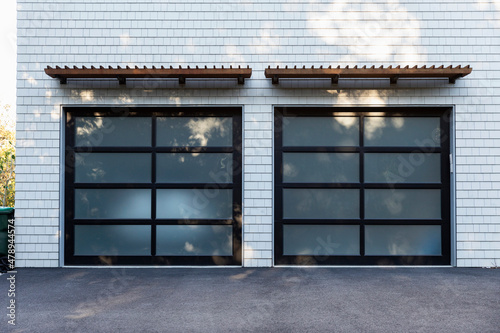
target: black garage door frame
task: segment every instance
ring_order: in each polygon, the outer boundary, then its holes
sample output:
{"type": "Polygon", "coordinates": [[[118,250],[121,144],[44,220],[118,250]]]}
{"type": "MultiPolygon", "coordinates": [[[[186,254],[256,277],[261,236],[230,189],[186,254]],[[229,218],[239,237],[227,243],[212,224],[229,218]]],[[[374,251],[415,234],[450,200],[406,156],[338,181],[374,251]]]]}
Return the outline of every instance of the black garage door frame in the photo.
{"type": "Polygon", "coordinates": [[[451,107],[274,107],[274,183],[274,257],[275,265],[451,265],[451,225],[450,150],[450,143],[451,139],[450,124],[452,111],[451,107]],[[386,256],[365,255],[365,225],[381,225],[381,220],[369,220],[364,218],[365,189],[441,189],[441,219],[415,221],[411,220],[384,220],[383,225],[437,225],[441,227],[441,255],[430,255],[402,256],[398,255],[386,256]],[[363,125],[364,117],[375,113],[389,116],[410,117],[440,116],[440,147],[363,147],[363,125]],[[360,218],[356,220],[287,219],[283,217],[283,189],[355,188],[360,190],[359,204],[360,208],[360,218]],[[415,152],[430,153],[440,153],[440,169],[441,183],[397,184],[382,184],[364,183],[364,156],[365,152],[380,153],[411,153],[415,152]],[[284,183],[283,178],[283,154],[287,152],[350,152],[359,154],[359,183],[284,183]],[[359,146],[353,147],[341,147],[332,145],[327,147],[283,147],[283,117],[302,117],[341,116],[346,115],[359,117],[359,146]],[[359,225],[359,245],[360,255],[284,255],[284,225],[359,225]]]}
{"type": "Polygon", "coordinates": [[[176,265],[183,266],[216,265],[241,266],[242,262],[242,107],[63,107],[66,118],[65,125],[65,162],[64,175],[65,179],[64,220],[65,233],[64,246],[64,264],[68,266],[88,265],[92,266],[111,265],[144,266],[176,265]],[[75,183],[75,153],[89,153],[90,151],[104,153],[121,152],[152,153],[152,182],[139,184],[127,183],[117,184],[87,183],[83,184],[75,183]],[[75,219],[75,192],[77,188],[90,189],[98,188],[151,189],[151,219],[128,219],[119,221],[106,219],[93,220],[75,219]],[[156,227],[162,225],[231,225],[233,229],[232,236],[232,255],[210,256],[187,255],[177,256],[166,256],[156,255],[156,227]],[[89,117],[103,116],[108,117],[152,117],[152,147],[75,147],[75,117],[89,117]],[[183,183],[167,184],[155,183],[156,153],[232,153],[232,182],[203,184],[183,183]],[[217,220],[213,219],[156,219],[156,189],[232,189],[232,219],[217,220]],[[232,117],[232,147],[156,147],[156,117],[232,117]],[[146,225],[151,226],[151,255],[91,255],[75,255],[75,225],[146,225]]]}

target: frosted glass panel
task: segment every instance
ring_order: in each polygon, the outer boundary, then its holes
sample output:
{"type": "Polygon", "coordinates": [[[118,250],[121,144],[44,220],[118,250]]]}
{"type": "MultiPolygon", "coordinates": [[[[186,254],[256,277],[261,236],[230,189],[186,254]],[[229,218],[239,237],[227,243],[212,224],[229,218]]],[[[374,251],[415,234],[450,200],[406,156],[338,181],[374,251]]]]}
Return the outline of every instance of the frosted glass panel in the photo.
{"type": "Polygon", "coordinates": [[[157,146],[166,146],[170,147],[185,146],[216,146],[227,147],[232,146],[232,117],[157,117],[157,146]]]}
{"type": "Polygon", "coordinates": [[[359,182],[359,155],[354,153],[283,153],[283,182],[308,183],[334,183],[359,182]]]}
{"type": "Polygon", "coordinates": [[[75,255],[127,255],[131,256],[138,255],[151,255],[151,227],[140,225],[75,225],[75,255]]]}
{"type": "Polygon", "coordinates": [[[409,146],[414,147],[440,147],[440,117],[364,117],[364,146],[396,146],[405,147],[409,146]]]}
{"type": "Polygon", "coordinates": [[[157,182],[180,183],[232,183],[232,154],[228,153],[198,153],[194,154],[184,153],[177,153],[175,154],[157,154],[157,182]]]}
{"type": "Polygon", "coordinates": [[[283,117],[283,146],[359,146],[359,121],[358,117],[283,117]]]}
{"type": "Polygon", "coordinates": [[[437,189],[367,189],[365,192],[365,218],[370,219],[441,219],[441,191],[437,189]]]}
{"type": "Polygon", "coordinates": [[[359,190],[355,189],[283,189],[283,214],[284,218],[293,219],[359,219],[359,190]]]}
{"type": "Polygon", "coordinates": [[[364,155],[365,161],[365,182],[372,183],[439,183],[441,180],[440,171],[440,154],[410,153],[412,154],[398,153],[368,153],[364,155]]]}
{"type": "Polygon", "coordinates": [[[75,183],[151,183],[151,154],[137,153],[75,153],[75,183]]]}
{"type": "Polygon", "coordinates": [[[157,218],[170,219],[232,219],[232,190],[228,189],[208,189],[161,189],[157,190],[157,218]]]}
{"type": "Polygon", "coordinates": [[[283,225],[283,249],[284,255],[316,255],[320,256],[333,255],[360,255],[359,244],[359,226],[339,225],[283,225]]]}
{"type": "Polygon", "coordinates": [[[226,225],[161,225],[157,227],[157,247],[156,251],[158,255],[193,256],[232,256],[232,226],[226,225]]]}
{"type": "Polygon", "coordinates": [[[151,146],[151,137],[152,139],[151,124],[152,120],[148,117],[75,117],[75,125],[76,133],[75,138],[76,146],[88,146],[92,147],[111,146],[151,146]]]}
{"type": "Polygon", "coordinates": [[[396,225],[375,225],[365,226],[365,255],[441,255],[441,226],[423,225],[425,226],[409,225],[402,226],[396,225]]]}
{"type": "Polygon", "coordinates": [[[80,219],[151,219],[151,190],[147,189],[75,189],[75,218],[80,219]]]}

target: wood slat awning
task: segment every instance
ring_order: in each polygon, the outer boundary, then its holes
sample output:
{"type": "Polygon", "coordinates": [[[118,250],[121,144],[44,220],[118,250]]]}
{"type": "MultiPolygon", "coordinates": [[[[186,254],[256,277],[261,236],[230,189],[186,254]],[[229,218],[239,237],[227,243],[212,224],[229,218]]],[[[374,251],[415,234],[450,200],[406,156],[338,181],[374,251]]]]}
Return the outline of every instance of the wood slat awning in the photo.
{"type": "Polygon", "coordinates": [[[340,78],[354,78],[359,79],[386,78],[390,79],[391,84],[396,84],[399,78],[448,78],[450,83],[455,83],[456,79],[471,74],[472,68],[468,65],[464,67],[460,66],[455,67],[433,66],[412,67],[408,66],[403,67],[399,66],[395,67],[392,66],[386,67],[381,66],[377,68],[375,66],[369,67],[365,66],[361,67],[356,66],[352,67],[347,66],[343,68],[339,66],[335,68],[331,66],[324,68],[321,66],[318,68],[306,68],[304,65],[301,69],[296,66],[292,68],[279,68],[279,66],[275,68],[268,67],[265,71],[266,78],[271,78],[273,84],[278,84],[280,78],[290,78],[294,79],[305,78],[330,78],[333,84],[337,84],[340,78]]]}
{"type": "Polygon", "coordinates": [[[141,68],[137,67],[133,68],[127,66],[124,68],[119,67],[115,68],[110,66],[107,68],[101,66],[97,68],[93,66],[90,68],[83,67],[79,68],[75,66],[72,68],[66,66],[62,68],[57,65],[55,69],[49,66],[45,69],[45,73],[51,77],[59,79],[61,84],[66,84],[68,79],[72,78],[75,79],[118,79],[120,84],[126,84],[126,78],[141,78],[145,79],[152,78],[178,78],[180,84],[184,84],[187,78],[219,79],[236,78],[239,84],[244,84],[245,78],[250,78],[252,73],[252,69],[248,67],[244,68],[239,67],[235,68],[231,66],[224,68],[224,65],[220,68],[208,68],[208,66],[191,68],[191,66],[174,68],[171,66],[167,68],[163,66],[157,69],[154,65],[151,69],[147,67],[141,68]]]}

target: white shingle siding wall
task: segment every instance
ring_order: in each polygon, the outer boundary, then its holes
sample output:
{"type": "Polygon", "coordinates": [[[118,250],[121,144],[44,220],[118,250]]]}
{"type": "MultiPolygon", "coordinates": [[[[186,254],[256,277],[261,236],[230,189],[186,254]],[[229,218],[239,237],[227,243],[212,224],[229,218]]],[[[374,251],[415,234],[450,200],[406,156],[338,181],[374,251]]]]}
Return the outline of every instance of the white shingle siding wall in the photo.
{"type": "Polygon", "coordinates": [[[483,266],[500,265],[500,81],[500,1],[333,1],[292,1],[288,0],[236,2],[192,0],[162,2],[122,0],[52,1],[18,0],[18,130],[16,211],[17,219],[17,265],[22,266],[58,266],[60,234],[60,143],[61,105],[167,104],[188,105],[243,105],[244,111],[244,266],[272,266],[273,178],[272,149],[273,105],[454,105],[456,124],[456,192],[457,266],[483,266]],[[330,65],[349,65],[434,64],[473,65],[473,74],[451,86],[444,80],[408,81],[402,80],[393,88],[388,81],[341,81],[338,87],[332,87],[327,80],[304,83],[284,81],[277,87],[264,77],[263,69],[269,65],[330,65]],[[250,65],[254,75],[241,86],[232,81],[223,81],[214,86],[212,82],[190,80],[180,89],[176,81],[154,82],[130,81],[122,88],[115,80],[98,83],[72,80],[65,86],[43,74],[43,68],[49,65],[157,66],[162,65],[230,65],[250,65]]]}

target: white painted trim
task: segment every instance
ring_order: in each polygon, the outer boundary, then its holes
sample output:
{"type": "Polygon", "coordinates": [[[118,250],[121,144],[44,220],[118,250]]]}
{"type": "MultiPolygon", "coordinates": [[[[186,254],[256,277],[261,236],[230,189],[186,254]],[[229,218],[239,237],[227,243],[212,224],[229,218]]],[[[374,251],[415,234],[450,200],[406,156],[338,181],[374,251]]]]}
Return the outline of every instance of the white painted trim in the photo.
{"type": "Polygon", "coordinates": [[[451,245],[450,254],[450,262],[452,266],[457,267],[457,212],[456,189],[456,117],[456,106],[454,105],[450,107],[452,108],[450,126],[450,151],[452,166],[450,177],[450,234],[450,247],[451,245]]]}
{"type": "Polygon", "coordinates": [[[65,250],[64,252],[65,242],[65,199],[65,143],[65,133],[66,115],[63,109],[63,105],[60,105],[60,122],[59,143],[60,147],[59,154],[60,152],[59,164],[59,208],[59,249],[59,267],[64,267],[64,258],[65,250]]]}

